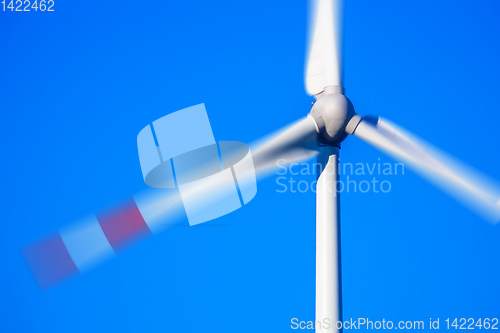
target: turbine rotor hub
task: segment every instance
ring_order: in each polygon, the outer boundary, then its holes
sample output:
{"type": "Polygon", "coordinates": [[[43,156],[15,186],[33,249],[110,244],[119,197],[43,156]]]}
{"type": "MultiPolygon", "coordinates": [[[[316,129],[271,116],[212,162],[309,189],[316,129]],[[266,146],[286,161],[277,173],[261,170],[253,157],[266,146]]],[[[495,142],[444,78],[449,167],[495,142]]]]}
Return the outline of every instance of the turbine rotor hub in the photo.
{"type": "Polygon", "coordinates": [[[355,114],[354,108],[350,100],[335,88],[330,94],[326,88],[323,92],[317,96],[317,100],[310,112],[310,114],[316,122],[319,139],[320,144],[327,145],[339,145],[347,136],[346,126],[355,114]]]}

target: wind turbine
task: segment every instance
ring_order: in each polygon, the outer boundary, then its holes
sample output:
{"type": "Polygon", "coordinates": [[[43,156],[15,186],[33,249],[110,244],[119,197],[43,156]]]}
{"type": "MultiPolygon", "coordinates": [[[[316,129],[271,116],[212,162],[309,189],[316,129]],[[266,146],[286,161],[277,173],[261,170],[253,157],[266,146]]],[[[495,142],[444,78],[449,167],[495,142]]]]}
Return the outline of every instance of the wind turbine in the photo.
{"type": "MultiPolygon", "coordinates": [[[[305,76],[306,91],[317,100],[307,116],[252,145],[251,154],[254,169],[258,177],[267,174],[284,161],[289,162],[308,159],[317,156],[321,171],[318,175],[317,191],[316,238],[316,322],[323,322],[327,318],[331,324],[342,320],[340,218],[339,210],[340,206],[338,183],[338,160],[340,144],[350,135],[354,135],[404,163],[418,173],[492,222],[500,221],[500,192],[497,186],[490,180],[390,122],[378,117],[361,117],[355,113],[353,105],[344,94],[341,69],[341,24],[342,0],[311,0],[313,4],[310,44],[305,76]]],[[[149,233],[153,220],[174,219],[183,203],[178,192],[174,191],[141,201],[136,199],[117,213],[111,213],[99,219],[107,222],[71,232],[71,237],[80,243],[91,242],[81,246],[90,251],[99,238],[100,248],[85,254],[87,262],[104,256],[104,252],[111,253],[121,246],[123,241],[137,233],[149,233]],[[145,206],[154,207],[155,215],[151,218],[144,213],[145,206]],[[124,220],[129,229],[121,230],[124,220]]],[[[52,239],[40,245],[26,247],[28,256],[37,254],[41,249],[51,255],[55,253],[54,261],[67,260],[59,257],[61,246],[59,239],[52,239]]],[[[195,197],[210,195],[220,184],[214,182],[191,188],[189,194],[195,197]]],[[[57,279],[75,272],[75,264],[58,267],[57,279]]],[[[317,332],[335,332],[339,330],[333,324],[317,328],[317,332]]],[[[41,265],[36,261],[27,260],[28,264],[41,265]]],[[[243,179],[249,174],[242,174],[243,179]]]]}
{"type": "Polygon", "coordinates": [[[253,152],[254,162],[258,171],[261,165],[269,165],[269,161],[283,153],[289,161],[309,157],[314,145],[311,140],[319,146],[318,164],[323,169],[318,172],[316,214],[316,332],[336,332],[340,330],[335,324],[342,321],[342,298],[340,201],[338,183],[339,174],[338,163],[340,143],[349,135],[354,135],[398,160],[402,161],[416,172],[483,216],[492,223],[497,223],[500,219],[500,190],[491,180],[450,157],[408,132],[386,120],[379,117],[357,115],[351,102],[344,94],[344,88],[342,82],[341,47],[341,36],[342,0],[312,0],[312,19],[310,23],[311,35],[305,77],[306,91],[317,100],[308,116],[289,129],[261,145],[253,152]]]}

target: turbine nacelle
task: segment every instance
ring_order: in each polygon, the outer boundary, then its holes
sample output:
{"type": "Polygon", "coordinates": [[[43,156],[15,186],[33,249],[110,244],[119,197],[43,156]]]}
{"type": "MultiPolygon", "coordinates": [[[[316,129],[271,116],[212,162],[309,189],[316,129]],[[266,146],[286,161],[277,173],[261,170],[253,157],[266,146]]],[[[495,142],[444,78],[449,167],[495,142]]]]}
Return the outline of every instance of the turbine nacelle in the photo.
{"type": "Polygon", "coordinates": [[[319,134],[319,143],[323,145],[332,145],[339,146],[342,141],[347,137],[348,133],[346,129],[349,122],[355,115],[354,107],[350,100],[344,96],[342,87],[338,86],[330,86],[325,88],[325,90],[316,96],[317,100],[310,112],[310,116],[315,120],[317,126],[317,130],[319,134]]]}

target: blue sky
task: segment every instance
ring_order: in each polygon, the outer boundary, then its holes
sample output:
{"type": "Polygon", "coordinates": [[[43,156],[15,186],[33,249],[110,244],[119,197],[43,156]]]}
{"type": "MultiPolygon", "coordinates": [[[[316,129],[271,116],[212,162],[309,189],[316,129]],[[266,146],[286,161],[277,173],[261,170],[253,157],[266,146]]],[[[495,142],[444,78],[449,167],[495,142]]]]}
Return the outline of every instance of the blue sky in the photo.
{"type": "MultiPolygon", "coordinates": [[[[171,112],[204,102],[217,140],[238,140],[248,143],[308,113],[312,99],[305,94],[303,84],[307,10],[306,1],[154,1],[56,2],[54,13],[0,13],[0,64],[1,155],[3,231],[0,235],[0,332],[102,332],[106,331],[135,332],[289,332],[291,318],[314,320],[315,193],[279,193],[275,176],[259,184],[257,197],[244,208],[204,226],[174,228],[129,248],[113,260],[84,275],[43,292],[38,289],[22,259],[18,248],[90,213],[102,210],[144,189],[136,148],[136,134],[147,124],[171,112]]],[[[348,1],[345,10],[344,68],[346,93],[359,113],[384,116],[496,179],[500,180],[498,148],[500,52],[500,4],[496,1],[348,1]]],[[[498,315],[500,289],[497,278],[500,272],[500,228],[491,226],[407,169],[404,175],[387,177],[392,186],[390,193],[346,193],[342,198],[344,316],[392,320],[422,320],[459,317],[483,318],[498,315]]],[[[355,163],[394,162],[356,138],[348,138],[341,149],[341,161],[355,163]]],[[[314,174],[296,180],[314,181],[314,174]]]]}

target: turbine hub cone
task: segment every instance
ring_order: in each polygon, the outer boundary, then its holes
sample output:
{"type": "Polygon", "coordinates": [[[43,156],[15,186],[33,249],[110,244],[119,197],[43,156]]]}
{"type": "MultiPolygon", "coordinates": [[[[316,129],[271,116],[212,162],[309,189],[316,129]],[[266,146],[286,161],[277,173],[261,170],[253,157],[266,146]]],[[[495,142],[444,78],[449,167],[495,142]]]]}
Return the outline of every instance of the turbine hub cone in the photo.
{"type": "Polygon", "coordinates": [[[327,145],[338,145],[347,137],[346,126],[355,114],[354,108],[350,100],[341,93],[337,92],[330,93],[323,93],[317,96],[317,100],[310,112],[310,114],[316,122],[319,135],[320,144],[327,145]]]}

